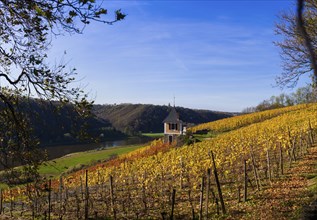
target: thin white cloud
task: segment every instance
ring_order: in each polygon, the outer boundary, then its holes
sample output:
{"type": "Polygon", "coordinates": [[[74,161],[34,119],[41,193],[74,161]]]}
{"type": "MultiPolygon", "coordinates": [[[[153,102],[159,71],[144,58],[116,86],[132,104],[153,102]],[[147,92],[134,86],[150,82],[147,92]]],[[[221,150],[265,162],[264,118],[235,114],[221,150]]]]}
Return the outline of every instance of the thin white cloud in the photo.
{"type": "MultiPolygon", "coordinates": [[[[55,41],[55,50],[51,53],[57,55],[66,49],[74,64],[89,83],[97,91],[97,102],[101,103],[112,102],[129,102],[151,100],[161,102],[163,97],[170,97],[173,93],[186,103],[187,98],[194,94],[196,98],[191,98],[193,103],[190,107],[197,106],[207,100],[218,102],[221,98],[227,101],[228,105],[218,105],[228,108],[233,96],[242,98],[253,89],[253,94],[257,93],[256,89],[269,89],[274,82],[274,76],[279,72],[279,57],[276,49],[272,44],[273,30],[266,26],[233,23],[229,16],[213,21],[165,19],[149,20],[132,18],[110,27],[99,24],[94,24],[88,27],[84,35],[68,37],[55,41]]],[[[128,11],[136,8],[142,16],[144,12],[143,4],[149,4],[145,1],[123,1],[128,11]]]]}

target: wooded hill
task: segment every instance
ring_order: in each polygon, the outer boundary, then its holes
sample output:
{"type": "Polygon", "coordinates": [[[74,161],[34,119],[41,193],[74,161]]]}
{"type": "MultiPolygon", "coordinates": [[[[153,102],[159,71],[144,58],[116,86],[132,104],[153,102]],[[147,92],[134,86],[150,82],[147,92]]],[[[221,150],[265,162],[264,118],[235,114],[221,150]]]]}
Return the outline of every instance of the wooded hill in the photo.
{"type": "Polygon", "coordinates": [[[57,103],[42,102],[31,100],[27,103],[23,104],[20,110],[27,114],[30,120],[32,129],[34,130],[34,136],[40,140],[42,145],[72,144],[82,142],[91,142],[93,137],[94,139],[98,138],[102,140],[119,139],[127,136],[114,128],[109,121],[93,116],[86,119],[80,117],[72,105],[67,105],[62,107],[57,103]],[[87,134],[80,134],[83,129],[87,134]],[[85,135],[89,135],[86,138],[85,135]]]}
{"type": "MultiPolygon", "coordinates": [[[[141,132],[146,133],[152,132],[154,133],[163,132],[163,121],[170,111],[171,107],[167,106],[163,106],[146,104],[121,104],[117,105],[94,105],[94,114],[99,118],[109,121],[115,129],[119,130],[129,135],[137,134],[141,132]]],[[[224,118],[230,117],[234,115],[233,113],[221,112],[206,110],[198,110],[180,107],[175,107],[180,116],[181,120],[187,123],[194,124],[198,124],[213,121],[224,118]]]]}
{"type": "MultiPolygon", "coordinates": [[[[140,133],[159,132],[163,132],[163,121],[170,111],[170,107],[164,106],[137,104],[103,105],[93,105],[93,116],[86,120],[81,119],[71,105],[67,105],[62,108],[58,103],[40,102],[31,99],[30,102],[23,104],[20,110],[27,114],[31,122],[31,126],[34,131],[34,136],[40,140],[42,145],[53,145],[78,143],[83,141],[79,134],[84,124],[87,132],[91,137],[103,140],[112,140],[125,138],[128,135],[136,135],[140,133]]],[[[194,110],[180,107],[176,107],[181,119],[185,122],[196,124],[212,121],[232,116],[230,113],[217,112],[205,110],[194,110]]],[[[88,142],[92,140],[87,139],[84,141],[88,142]]]]}

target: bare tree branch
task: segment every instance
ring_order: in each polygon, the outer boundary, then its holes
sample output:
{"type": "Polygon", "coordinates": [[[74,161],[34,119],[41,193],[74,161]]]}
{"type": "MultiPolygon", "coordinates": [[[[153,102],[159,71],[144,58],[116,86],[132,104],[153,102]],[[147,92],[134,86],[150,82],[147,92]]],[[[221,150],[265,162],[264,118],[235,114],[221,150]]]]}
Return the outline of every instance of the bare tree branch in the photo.
{"type": "Polygon", "coordinates": [[[61,62],[52,67],[48,62],[48,52],[51,46],[51,40],[54,36],[65,33],[82,33],[83,29],[91,22],[100,22],[110,25],[125,18],[125,14],[117,9],[111,19],[106,18],[108,11],[103,8],[102,1],[64,0],[0,0],[0,78],[2,85],[0,85],[0,169],[6,169],[19,162],[19,165],[25,165],[26,172],[32,175],[36,174],[37,168],[43,159],[38,151],[39,142],[37,138],[33,136],[31,119],[36,113],[32,107],[32,98],[36,98],[40,102],[58,102],[60,105],[51,105],[58,109],[62,105],[72,104],[72,111],[78,114],[73,116],[80,121],[90,116],[90,110],[93,102],[88,100],[88,96],[81,88],[73,87],[76,73],[74,69],[67,69],[66,64],[61,62]]]}
{"type": "Polygon", "coordinates": [[[303,16],[304,6],[304,0],[298,0],[297,3],[297,22],[299,31],[304,39],[304,42],[306,47],[309,52],[310,59],[313,71],[314,77],[314,83],[316,86],[317,82],[317,58],[312,45],[312,41],[306,30],[305,24],[303,16]]]}

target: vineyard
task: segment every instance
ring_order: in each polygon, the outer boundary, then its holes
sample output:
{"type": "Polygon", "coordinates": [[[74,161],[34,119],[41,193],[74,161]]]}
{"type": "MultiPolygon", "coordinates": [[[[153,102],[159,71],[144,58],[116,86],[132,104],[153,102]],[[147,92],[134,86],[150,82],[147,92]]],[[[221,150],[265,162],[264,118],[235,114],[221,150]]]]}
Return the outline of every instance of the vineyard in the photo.
{"type": "MultiPolygon", "coordinates": [[[[239,116],[200,125],[192,128],[193,132],[204,130],[222,132],[214,138],[187,146],[177,147],[164,145],[161,141],[155,141],[149,146],[135,151],[103,164],[66,176],[40,183],[0,191],[0,213],[25,219],[41,218],[46,219],[215,219],[242,219],[254,219],[247,213],[261,201],[267,199],[269,191],[272,195],[277,195],[283,184],[288,185],[287,178],[294,170],[294,165],[315,150],[314,144],[317,139],[317,104],[306,104],[296,106],[239,116]]],[[[284,207],[285,210],[275,210],[281,214],[275,214],[281,219],[286,218],[298,204],[294,203],[284,207]]],[[[295,190],[297,185],[289,186],[295,190]]],[[[299,185],[305,182],[299,181],[299,185]]]]}

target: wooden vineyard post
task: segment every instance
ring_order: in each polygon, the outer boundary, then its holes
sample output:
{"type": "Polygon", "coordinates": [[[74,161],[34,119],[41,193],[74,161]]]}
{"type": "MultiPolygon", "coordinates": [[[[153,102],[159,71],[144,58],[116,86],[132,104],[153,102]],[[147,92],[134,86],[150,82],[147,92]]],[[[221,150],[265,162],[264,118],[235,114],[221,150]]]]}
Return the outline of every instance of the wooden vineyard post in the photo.
{"type": "Polygon", "coordinates": [[[100,183],[100,171],[98,169],[97,174],[97,185],[101,184],[100,183]]]}
{"type": "Polygon", "coordinates": [[[0,189],[0,214],[2,214],[3,206],[3,193],[1,187],[0,189]]]}
{"type": "Polygon", "coordinates": [[[191,190],[188,190],[188,194],[189,202],[191,207],[192,219],[195,219],[195,212],[192,199],[191,194],[191,190]]]}
{"type": "Polygon", "coordinates": [[[200,206],[199,213],[199,220],[202,220],[203,218],[203,199],[204,187],[205,177],[202,177],[201,183],[200,194],[200,204],[199,208],[200,206]]]}
{"type": "MultiPolygon", "coordinates": [[[[146,181],[143,181],[142,182],[142,200],[144,208],[144,212],[147,212],[147,207],[148,209],[147,205],[146,190],[145,184],[144,182],[146,181]]],[[[144,180],[146,179],[146,172],[144,172],[143,177],[144,180]]]]}
{"type": "Polygon", "coordinates": [[[252,146],[250,144],[250,152],[252,165],[255,178],[257,187],[257,190],[260,191],[260,182],[256,166],[255,161],[254,155],[253,152],[252,146]]]}
{"type": "Polygon", "coordinates": [[[213,171],[217,187],[219,197],[221,205],[223,215],[224,214],[226,214],[226,211],[223,199],[220,183],[218,177],[217,169],[216,166],[213,153],[211,150],[210,153],[212,161],[213,167],[213,171]]]}
{"type": "Polygon", "coordinates": [[[86,170],[85,173],[85,220],[88,219],[89,207],[89,198],[88,183],[88,170],[86,170]]]}
{"type": "Polygon", "coordinates": [[[283,153],[281,143],[279,148],[280,152],[280,165],[281,175],[285,174],[284,173],[284,166],[283,161],[284,163],[283,158],[283,153]]]}
{"type": "Polygon", "coordinates": [[[10,217],[13,217],[13,213],[12,215],[13,209],[13,198],[12,191],[10,188],[10,217]]]}
{"type": "Polygon", "coordinates": [[[299,143],[300,151],[300,155],[303,156],[304,155],[303,148],[303,143],[302,134],[302,130],[301,128],[300,135],[300,145],[299,143]]]}
{"type": "Polygon", "coordinates": [[[113,178],[114,177],[110,176],[110,193],[111,203],[111,207],[113,215],[113,217],[115,220],[117,219],[116,216],[116,211],[114,205],[114,195],[113,190],[114,192],[113,187],[113,178]]]}
{"type": "Polygon", "coordinates": [[[307,139],[308,146],[309,144],[308,148],[311,148],[312,146],[311,137],[310,139],[309,133],[306,139],[307,139]]]}
{"type": "Polygon", "coordinates": [[[83,184],[82,178],[80,175],[80,186],[82,198],[82,201],[84,199],[84,195],[83,184]]]}
{"type": "Polygon", "coordinates": [[[63,195],[63,187],[64,189],[63,184],[63,179],[62,175],[59,179],[59,199],[58,197],[59,201],[59,213],[62,213],[63,195]]]}
{"type": "Polygon", "coordinates": [[[271,169],[270,158],[269,154],[269,150],[267,150],[266,154],[267,152],[267,164],[268,176],[270,183],[272,180],[271,169]]]}
{"type": "Polygon", "coordinates": [[[206,191],[206,202],[205,200],[206,206],[206,212],[205,210],[206,219],[208,219],[208,210],[209,200],[210,184],[210,177],[211,171],[209,167],[207,170],[207,176],[206,191]]]}
{"type": "Polygon", "coordinates": [[[35,209],[34,202],[34,198],[33,200],[31,194],[30,185],[28,184],[26,184],[26,191],[28,195],[28,198],[31,210],[32,219],[36,218],[35,217],[35,212],[34,207],[35,209]]]}
{"type": "Polygon", "coordinates": [[[314,142],[314,139],[312,130],[314,130],[312,128],[310,118],[309,121],[309,134],[311,145],[311,147],[314,142]]]}
{"type": "Polygon", "coordinates": [[[290,127],[288,127],[288,132],[289,144],[288,142],[289,146],[288,150],[289,162],[289,167],[291,167],[293,159],[292,149],[292,145],[291,136],[290,127]]]}
{"type": "Polygon", "coordinates": [[[68,197],[69,199],[69,194],[68,189],[69,188],[65,187],[65,199],[64,199],[67,204],[68,197]]]}
{"type": "Polygon", "coordinates": [[[216,206],[216,212],[218,216],[220,214],[219,207],[218,198],[216,196],[215,200],[216,206]]]}
{"type": "Polygon", "coordinates": [[[291,152],[294,160],[296,163],[297,158],[296,157],[295,151],[296,153],[296,139],[294,136],[292,143],[292,148],[291,152]]]}
{"type": "Polygon", "coordinates": [[[180,175],[180,189],[183,189],[183,174],[184,164],[181,156],[180,161],[181,170],[180,175]]]}
{"type": "MultiPolygon", "coordinates": [[[[160,185],[159,183],[160,197],[161,201],[159,202],[160,204],[161,209],[164,210],[164,203],[162,201],[164,197],[164,184],[163,186],[164,180],[164,175],[162,170],[160,173],[160,185]]],[[[132,182],[134,185],[134,178],[132,177],[133,178],[133,182],[132,182]]],[[[164,217],[163,219],[165,219],[164,217]]]]}
{"type": "Polygon", "coordinates": [[[80,200],[78,195],[77,188],[75,193],[76,207],[76,213],[77,219],[80,219],[80,213],[79,215],[80,211],[80,200]]]}
{"type": "Polygon", "coordinates": [[[49,179],[48,188],[48,220],[50,220],[51,212],[51,179],[49,179]]]}
{"type": "Polygon", "coordinates": [[[173,218],[174,215],[174,213],[175,201],[176,189],[173,189],[172,196],[172,204],[171,211],[170,220],[173,220],[174,216],[173,218]]]}
{"type": "Polygon", "coordinates": [[[24,208],[24,202],[21,202],[21,211],[20,216],[22,217],[23,216],[24,208]]]}
{"type": "Polygon", "coordinates": [[[304,150],[303,148],[304,151],[305,156],[308,152],[309,145],[308,147],[309,143],[309,142],[305,135],[302,136],[303,141],[305,141],[303,145],[304,145],[304,150]]]}
{"type": "Polygon", "coordinates": [[[246,160],[244,160],[244,202],[248,201],[247,200],[247,190],[248,178],[247,173],[246,160]]]}

